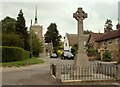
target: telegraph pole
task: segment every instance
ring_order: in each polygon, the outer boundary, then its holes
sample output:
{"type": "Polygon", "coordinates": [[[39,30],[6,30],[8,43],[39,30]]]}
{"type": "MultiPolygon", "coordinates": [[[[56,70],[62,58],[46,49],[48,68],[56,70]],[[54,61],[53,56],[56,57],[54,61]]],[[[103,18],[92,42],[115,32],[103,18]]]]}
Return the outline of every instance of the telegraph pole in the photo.
{"type": "Polygon", "coordinates": [[[32,30],[31,29],[32,25],[32,21],[31,19],[30,31],[30,58],[32,58],[32,30]]]}

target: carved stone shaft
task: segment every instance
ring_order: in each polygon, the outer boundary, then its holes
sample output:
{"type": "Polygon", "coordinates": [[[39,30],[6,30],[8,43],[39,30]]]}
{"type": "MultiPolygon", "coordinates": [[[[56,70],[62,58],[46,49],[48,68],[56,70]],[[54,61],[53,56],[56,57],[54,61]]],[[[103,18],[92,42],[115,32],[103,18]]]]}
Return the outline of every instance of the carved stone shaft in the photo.
{"type": "Polygon", "coordinates": [[[74,63],[76,66],[80,66],[85,67],[89,66],[89,65],[88,61],[87,56],[84,51],[84,39],[83,26],[83,21],[86,17],[87,19],[87,13],[86,13],[81,9],[83,8],[78,8],[78,10],[74,13],[73,14],[73,18],[74,18],[77,20],[78,24],[78,52],[75,57],[74,63]]]}

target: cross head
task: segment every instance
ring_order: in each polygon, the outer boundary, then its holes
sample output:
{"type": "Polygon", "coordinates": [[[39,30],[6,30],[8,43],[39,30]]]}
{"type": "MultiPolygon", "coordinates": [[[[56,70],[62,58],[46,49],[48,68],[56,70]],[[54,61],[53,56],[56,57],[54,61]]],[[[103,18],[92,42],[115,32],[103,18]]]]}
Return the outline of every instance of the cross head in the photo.
{"type": "Polygon", "coordinates": [[[83,21],[86,17],[87,19],[87,13],[86,13],[81,9],[83,8],[78,8],[78,10],[74,13],[73,14],[73,18],[75,18],[76,20],[80,20],[83,21]]]}

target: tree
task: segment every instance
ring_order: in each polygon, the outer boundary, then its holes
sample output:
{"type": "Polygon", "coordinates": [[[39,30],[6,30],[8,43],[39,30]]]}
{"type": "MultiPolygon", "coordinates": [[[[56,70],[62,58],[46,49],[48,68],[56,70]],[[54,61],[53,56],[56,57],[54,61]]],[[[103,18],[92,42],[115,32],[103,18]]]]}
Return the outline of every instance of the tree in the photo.
{"type": "Polygon", "coordinates": [[[20,36],[19,35],[12,32],[10,33],[2,33],[2,46],[10,46],[19,47],[23,48],[24,44],[23,40],[24,42],[24,40],[20,38],[20,36]]]}
{"type": "Polygon", "coordinates": [[[77,54],[78,50],[78,45],[76,43],[73,47],[72,45],[71,52],[74,56],[77,54]]]}
{"type": "Polygon", "coordinates": [[[103,54],[103,61],[108,62],[112,61],[111,60],[111,53],[109,51],[105,51],[103,54]]]}
{"type": "Polygon", "coordinates": [[[47,43],[51,43],[52,41],[54,50],[57,50],[58,49],[60,45],[60,40],[61,42],[60,38],[61,40],[61,35],[60,35],[58,30],[57,29],[57,25],[55,23],[51,23],[49,27],[48,26],[47,31],[45,35],[44,34],[46,44],[47,43]]]}
{"type": "Polygon", "coordinates": [[[20,39],[20,35],[16,34],[15,26],[16,22],[17,21],[13,18],[7,16],[7,18],[6,16],[3,20],[2,19],[0,23],[2,24],[2,35],[0,35],[1,36],[3,37],[1,37],[0,38],[2,38],[2,45],[4,46],[8,46],[21,47],[23,48],[24,47],[24,43],[23,40],[25,39],[21,38],[20,39]]]}
{"type": "Polygon", "coordinates": [[[107,19],[105,23],[104,32],[108,32],[113,30],[112,27],[113,27],[112,22],[110,19],[107,19]]]}
{"type": "Polygon", "coordinates": [[[92,31],[86,30],[84,30],[84,34],[88,34],[92,33],[92,31]]]}
{"type": "Polygon", "coordinates": [[[5,17],[2,21],[1,19],[2,27],[2,33],[9,33],[14,32],[15,34],[15,28],[16,20],[13,18],[6,16],[8,17],[5,17]]]}
{"type": "Polygon", "coordinates": [[[36,34],[32,32],[32,48],[33,56],[39,57],[37,56],[39,56],[39,52],[40,54],[43,50],[43,49],[42,45],[43,47],[42,42],[40,42],[36,34]]]}
{"type": "Polygon", "coordinates": [[[18,15],[16,23],[16,30],[17,34],[21,36],[21,38],[24,38],[24,48],[25,50],[29,50],[29,37],[27,29],[25,22],[25,19],[23,15],[22,9],[21,9],[18,15]]]}

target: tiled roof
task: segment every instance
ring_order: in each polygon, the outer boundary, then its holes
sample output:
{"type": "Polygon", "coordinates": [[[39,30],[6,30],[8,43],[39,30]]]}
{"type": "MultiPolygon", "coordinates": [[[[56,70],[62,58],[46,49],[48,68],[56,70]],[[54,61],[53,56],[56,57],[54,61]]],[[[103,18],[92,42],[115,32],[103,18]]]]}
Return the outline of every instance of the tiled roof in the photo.
{"type": "Polygon", "coordinates": [[[95,41],[100,39],[103,35],[103,33],[91,33],[91,35],[94,39],[95,41]]]}
{"type": "Polygon", "coordinates": [[[113,38],[120,37],[120,28],[119,30],[115,30],[105,33],[91,33],[88,39],[88,43],[90,39],[91,37],[95,40],[94,41],[98,42],[111,39],[113,38]]]}
{"type": "Polygon", "coordinates": [[[77,34],[68,34],[67,32],[67,36],[69,43],[69,45],[73,45],[77,44],[77,34]]]}
{"type": "Polygon", "coordinates": [[[112,39],[118,37],[120,37],[120,30],[114,30],[106,33],[100,34],[95,35],[97,36],[92,36],[94,37],[96,42],[104,41],[105,40],[112,39]]]}
{"type": "MultiPolygon", "coordinates": [[[[69,43],[69,45],[73,45],[77,44],[77,34],[68,34],[67,32],[67,36],[69,43]]],[[[85,34],[87,35],[84,35],[84,41],[87,41],[88,39],[89,34],[85,34]]]]}

